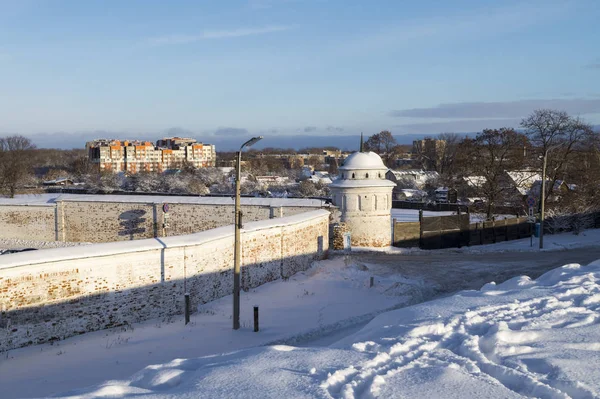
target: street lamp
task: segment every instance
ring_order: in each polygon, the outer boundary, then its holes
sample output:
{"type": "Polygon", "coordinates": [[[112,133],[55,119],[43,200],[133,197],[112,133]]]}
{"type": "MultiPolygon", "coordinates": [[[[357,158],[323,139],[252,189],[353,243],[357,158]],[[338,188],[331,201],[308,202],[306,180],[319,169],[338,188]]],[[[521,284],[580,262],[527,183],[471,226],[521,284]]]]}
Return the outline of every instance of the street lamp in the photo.
{"type": "Polygon", "coordinates": [[[235,211],[234,224],[235,232],[234,255],[234,277],[233,300],[233,329],[236,330],[240,328],[240,269],[241,249],[240,230],[242,226],[242,222],[240,206],[240,192],[241,170],[241,157],[243,148],[252,146],[263,138],[263,136],[257,136],[259,137],[254,137],[244,143],[237,154],[235,189],[235,211]]]}
{"type": "Polygon", "coordinates": [[[545,149],[543,157],[542,179],[541,192],[541,207],[539,241],[539,248],[543,250],[544,221],[545,213],[545,205],[546,173],[547,163],[548,149],[545,149]]]}

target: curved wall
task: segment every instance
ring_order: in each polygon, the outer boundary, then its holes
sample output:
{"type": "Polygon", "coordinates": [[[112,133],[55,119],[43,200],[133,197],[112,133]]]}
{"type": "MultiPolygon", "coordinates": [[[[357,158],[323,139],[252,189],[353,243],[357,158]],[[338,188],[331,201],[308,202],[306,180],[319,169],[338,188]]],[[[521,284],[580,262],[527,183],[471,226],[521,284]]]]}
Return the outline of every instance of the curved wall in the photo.
{"type": "Polygon", "coordinates": [[[351,235],[351,242],[352,246],[366,247],[386,247],[392,245],[391,210],[391,188],[387,187],[369,187],[365,188],[352,188],[336,189],[332,188],[334,204],[338,206],[341,214],[341,221],[346,223],[351,235]]]}

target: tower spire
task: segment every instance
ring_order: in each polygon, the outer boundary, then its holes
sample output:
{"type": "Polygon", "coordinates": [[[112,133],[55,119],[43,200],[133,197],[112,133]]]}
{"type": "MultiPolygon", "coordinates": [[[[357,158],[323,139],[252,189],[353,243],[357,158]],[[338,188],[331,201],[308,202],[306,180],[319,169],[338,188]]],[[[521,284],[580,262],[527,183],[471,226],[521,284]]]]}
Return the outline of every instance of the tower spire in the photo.
{"type": "Polygon", "coordinates": [[[363,134],[361,131],[360,146],[360,150],[358,151],[363,152],[363,134]]]}

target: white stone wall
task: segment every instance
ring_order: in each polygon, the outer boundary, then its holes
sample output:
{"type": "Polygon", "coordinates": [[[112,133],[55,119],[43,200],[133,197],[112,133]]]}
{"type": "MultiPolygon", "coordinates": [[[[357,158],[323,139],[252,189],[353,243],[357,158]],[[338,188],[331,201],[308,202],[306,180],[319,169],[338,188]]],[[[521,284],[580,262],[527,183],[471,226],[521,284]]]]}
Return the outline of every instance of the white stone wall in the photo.
{"type": "MultiPolygon", "coordinates": [[[[184,236],[98,244],[79,247],[50,249],[2,256],[0,267],[0,351],[64,338],[77,334],[155,318],[163,318],[183,313],[184,292],[190,292],[193,310],[199,304],[230,294],[233,288],[233,225],[184,236]]],[[[247,289],[307,269],[314,260],[324,257],[328,249],[329,211],[318,210],[284,218],[248,223],[242,231],[242,288],[247,289]]]]}
{"type": "Polygon", "coordinates": [[[53,205],[0,205],[0,238],[6,238],[27,240],[56,241],[56,207],[53,205]]]}
{"type": "MultiPolygon", "coordinates": [[[[188,234],[233,224],[233,205],[181,203],[171,202],[168,217],[168,228],[162,229],[165,220],[161,202],[110,201],[66,200],[47,205],[14,205],[0,204],[0,238],[46,241],[85,242],[109,242],[188,234]]],[[[321,206],[297,206],[292,199],[288,207],[282,199],[283,205],[275,207],[260,205],[242,205],[243,222],[264,220],[275,217],[290,216],[321,208],[321,206]]]]}

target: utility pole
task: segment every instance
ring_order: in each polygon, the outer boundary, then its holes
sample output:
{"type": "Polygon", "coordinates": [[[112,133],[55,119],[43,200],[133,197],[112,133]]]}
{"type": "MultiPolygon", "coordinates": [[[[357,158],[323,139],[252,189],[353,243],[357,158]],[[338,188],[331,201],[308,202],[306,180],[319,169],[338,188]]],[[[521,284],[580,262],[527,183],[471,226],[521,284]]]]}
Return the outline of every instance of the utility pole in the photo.
{"type": "Polygon", "coordinates": [[[244,147],[249,147],[261,140],[264,136],[257,136],[259,137],[254,137],[243,144],[237,154],[237,156],[235,190],[235,206],[234,227],[235,231],[234,238],[234,270],[233,293],[233,329],[236,330],[240,328],[240,276],[241,254],[241,235],[240,230],[242,226],[242,222],[240,200],[241,170],[241,161],[242,151],[244,147]]]}

